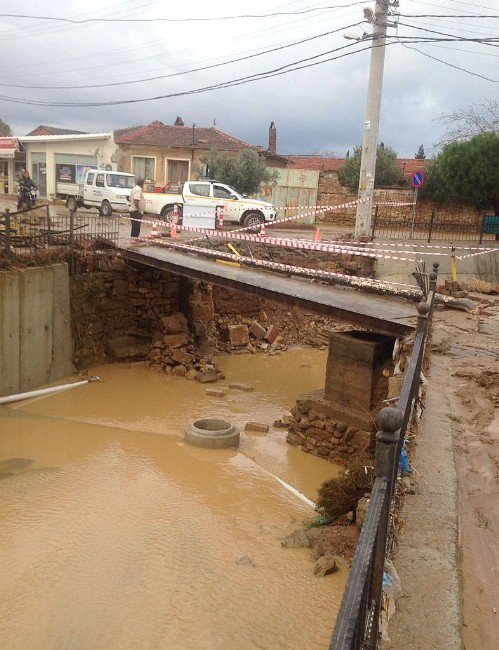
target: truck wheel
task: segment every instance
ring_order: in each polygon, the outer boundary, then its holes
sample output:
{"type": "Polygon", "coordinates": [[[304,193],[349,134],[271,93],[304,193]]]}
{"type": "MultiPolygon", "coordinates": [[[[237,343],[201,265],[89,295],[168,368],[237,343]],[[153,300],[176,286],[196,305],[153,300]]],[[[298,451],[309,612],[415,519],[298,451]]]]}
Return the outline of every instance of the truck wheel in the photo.
{"type": "Polygon", "coordinates": [[[104,200],[101,205],[101,206],[99,210],[101,216],[105,217],[109,217],[111,216],[113,211],[110,203],[106,200],[104,200]]]}
{"type": "Polygon", "coordinates": [[[173,219],[173,211],[174,213],[173,207],[169,206],[170,207],[166,207],[161,211],[161,215],[160,215],[167,224],[171,224],[171,223],[173,219]]]}
{"type": "Polygon", "coordinates": [[[250,212],[243,218],[243,227],[252,227],[252,231],[259,232],[261,225],[264,221],[264,217],[258,212],[250,212]]]}
{"type": "Polygon", "coordinates": [[[77,212],[76,211],[78,207],[78,202],[76,198],[72,196],[71,196],[67,198],[66,205],[69,211],[73,212],[77,212]]]}

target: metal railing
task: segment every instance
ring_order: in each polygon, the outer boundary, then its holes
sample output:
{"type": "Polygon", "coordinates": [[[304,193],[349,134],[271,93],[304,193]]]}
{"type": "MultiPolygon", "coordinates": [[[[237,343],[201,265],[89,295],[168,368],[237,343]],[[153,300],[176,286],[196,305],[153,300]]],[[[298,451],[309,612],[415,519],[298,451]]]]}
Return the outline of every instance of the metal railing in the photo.
{"type": "Polygon", "coordinates": [[[399,460],[407,428],[411,421],[414,407],[419,397],[422,367],[427,336],[433,310],[439,264],[434,262],[429,278],[429,290],[424,301],[418,304],[418,318],[414,346],[404,377],[403,385],[396,407],[383,407],[378,418],[379,430],[376,435],[375,466],[375,481],[342,601],[330,645],[330,650],[373,650],[378,647],[380,635],[380,620],[384,566],[390,538],[391,514],[398,472],[399,460]]]}
{"type": "Polygon", "coordinates": [[[447,213],[440,213],[434,209],[428,217],[418,214],[414,215],[411,207],[397,208],[386,207],[376,204],[373,211],[371,234],[372,239],[405,239],[417,241],[462,241],[483,243],[494,241],[495,235],[484,227],[484,217],[480,214],[465,216],[461,215],[451,216],[447,213]]]}
{"type": "Polygon", "coordinates": [[[117,245],[119,240],[119,216],[103,217],[95,213],[78,213],[59,209],[55,215],[51,215],[49,204],[42,204],[23,211],[11,212],[8,208],[0,216],[0,251],[9,259],[19,259],[47,254],[54,254],[63,250],[73,258],[76,250],[91,248],[97,244],[106,245],[106,244],[117,245]]]}

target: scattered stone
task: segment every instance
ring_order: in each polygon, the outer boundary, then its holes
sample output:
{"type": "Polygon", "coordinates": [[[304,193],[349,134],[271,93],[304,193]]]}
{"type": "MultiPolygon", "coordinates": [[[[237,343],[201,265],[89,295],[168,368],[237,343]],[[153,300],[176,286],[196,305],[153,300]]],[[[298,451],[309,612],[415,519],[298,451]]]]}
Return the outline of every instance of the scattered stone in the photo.
{"type": "Polygon", "coordinates": [[[189,369],[185,376],[187,380],[192,380],[196,379],[198,375],[198,371],[193,368],[192,368],[190,369],[189,369]]]}
{"type": "Polygon", "coordinates": [[[249,331],[246,325],[238,324],[240,325],[227,325],[229,339],[231,346],[236,347],[242,347],[246,346],[249,342],[249,331]]]}
{"type": "Polygon", "coordinates": [[[273,423],[273,427],[278,428],[287,429],[289,425],[285,423],[283,419],[278,419],[280,420],[275,420],[273,423]]]}
{"type": "Polygon", "coordinates": [[[163,340],[166,345],[172,348],[180,347],[188,344],[188,333],[177,333],[175,334],[170,334],[163,336],[163,340]]]}
{"type": "Polygon", "coordinates": [[[269,429],[269,425],[261,423],[255,422],[247,422],[245,426],[245,431],[250,431],[264,433],[268,433],[269,429]]]}
{"type": "Polygon", "coordinates": [[[219,397],[223,397],[225,396],[225,392],[223,389],[219,388],[209,388],[205,389],[205,394],[211,396],[219,397]]]}
{"type": "Polygon", "coordinates": [[[245,392],[252,392],[254,389],[251,385],[243,383],[236,382],[234,383],[230,383],[229,385],[229,389],[238,390],[245,392]]]}
{"type": "Polygon", "coordinates": [[[314,569],[314,574],[318,576],[318,577],[322,577],[335,572],[338,571],[337,560],[336,556],[329,554],[327,554],[320,557],[316,562],[314,569]]]}
{"type": "Polygon", "coordinates": [[[254,568],[256,566],[255,565],[251,559],[247,556],[243,556],[237,560],[236,563],[237,564],[241,566],[250,567],[254,568]]]}
{"type": "Polygon", "coordinates": [[[171,353],[171,358],[176,362],[187,367],[191,365],[194,361],[193,355],[188,353],[179,347],[178,349],[174,349],[171,353]]]}
{"type": "Polygon", "coordinates": [[[256,321],[253,321],[250,326],[249,329],[249,333],[256,338],[260,340],[265,338],[266,333],[266,329],[256,321]]]}
{"type": "Polygon", "coordinates": [[[287,536],[281,540],[282,547],[291,548],[296,548],[309,547],[310,545],[309,541],[303,529],[297,529],[287,536]]]}
{"type": "Polygon", "coordinates": [[[171,374],[175,376],[185,376],[187,373],[187,369],[186,367],[182,365],[177,365],[179,366],[176,366],[172,369],[171,374]]]}
{"type": "Polygon", "coordinates": [[[279,332],[278,328],[274,325],[270,325],[267,329],[266,331],[265,338],[266,341],[271,344],[275,341],[279,334],[279,332]]]}
{"type": "Polygon", "coordinates": [[[219,375],[217,371],[213,369],[207,369],[199,372],[196,378],[198,382],[205,383],[213,383],[219,380],[219,375]]]}

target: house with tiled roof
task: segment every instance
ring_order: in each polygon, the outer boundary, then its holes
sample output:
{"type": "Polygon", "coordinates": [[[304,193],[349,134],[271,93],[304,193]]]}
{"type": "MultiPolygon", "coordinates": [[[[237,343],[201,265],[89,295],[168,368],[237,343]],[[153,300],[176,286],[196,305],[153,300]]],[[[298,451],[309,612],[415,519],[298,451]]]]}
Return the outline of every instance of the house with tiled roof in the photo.
{"type": "Polygon", "coordinates": [[[146,125],[114,130],[114,139],[119,149],[119,163],[121,171],[129,171],[157,186],[173,190],[178,188],[184,181],[194,179],[203,173],[204,161],[212,148],[224,153],[236,155],[247,149],[253,150],[265,158],[268,166],[285,168],[288,162],[284,157],[277,155],[271,141],[267,149],[252,145],[213,127],[185,126],[182,118],[178,117],[172,126],[156,121],[146,125]]]}
{"type": "Polygon", "coordinates": [[[37,136],[60,135],[70,135],[85,134],[86,132],[70,129],[56,127],[44,125],[40,125],[25,135],[30,136],[37,136]]]}

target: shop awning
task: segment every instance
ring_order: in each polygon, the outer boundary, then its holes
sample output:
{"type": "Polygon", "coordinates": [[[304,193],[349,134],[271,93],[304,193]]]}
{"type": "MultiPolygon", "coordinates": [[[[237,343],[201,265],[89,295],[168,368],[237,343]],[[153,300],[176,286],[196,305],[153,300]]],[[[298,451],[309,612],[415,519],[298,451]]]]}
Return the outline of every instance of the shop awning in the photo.
{"type": "Polygon", "coordinates": [[[20,151],[19,142],[17,138],[7,137],[0,137],[0,158],[14,158],[16,153],[20,151]]]}

